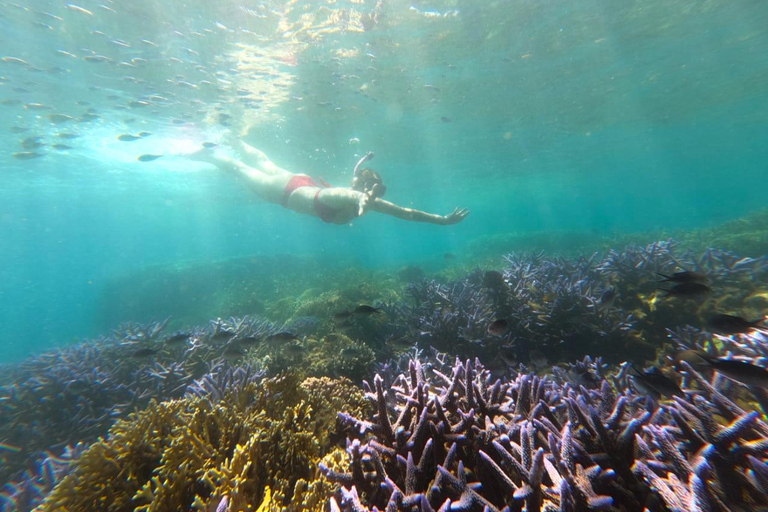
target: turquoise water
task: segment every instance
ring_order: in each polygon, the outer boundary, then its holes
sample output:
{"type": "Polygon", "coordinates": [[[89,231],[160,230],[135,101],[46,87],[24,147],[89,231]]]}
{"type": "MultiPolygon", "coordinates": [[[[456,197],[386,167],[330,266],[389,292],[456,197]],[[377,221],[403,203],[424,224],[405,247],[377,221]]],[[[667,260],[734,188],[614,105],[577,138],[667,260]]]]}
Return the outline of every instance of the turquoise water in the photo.
{"type": "Polygon", "coordinates": [[[765,206],[765,163],[768,159],[768,4],[758,1],[653,1],[641,2],[381,2],[295,2],[158,4],[151,2],[3,3],[0,12],[0,113],[2,180],[0,187],[0,343],[3,360],[15,360],[49,347],[100,334],[110,327],[94,320],[99,310],[121,311],[120,297],[104,305],[104,290],[111,280],[153,265],[287,254],[317,258],[318,265],[354,265],[372,269],[388,269],[453,253],[460,257],[474,240],[499,233],[571,230],[609,234],[697,228],[735,219],[765,206]],[[447,227],[408,223],[373,213],[346,226],[329,225],[259,200],[248,189],[215,169],[171,154],[207,140],[225,141],[240,136],[287,169],[322,177],[335,185],[348,185],[354,163],[368,150],[377,154],[372,164],[388,183],[388,200],[443,215],[459,205],[472,211],[463,223],[447,227]],[[40,136],[39,158],[19,160],[21,140],[40,136]],[[118,142],[117,135],[143,131],[152,135],[133,142],[118,142]],[[136,162],[140,154],[165,154],[155,162],[136,162]],[[56,137],[63,132],[79,135],[72,140],[56,137]],[[51,144],[67,144],[72,149],[56,150],[51,144]]]}

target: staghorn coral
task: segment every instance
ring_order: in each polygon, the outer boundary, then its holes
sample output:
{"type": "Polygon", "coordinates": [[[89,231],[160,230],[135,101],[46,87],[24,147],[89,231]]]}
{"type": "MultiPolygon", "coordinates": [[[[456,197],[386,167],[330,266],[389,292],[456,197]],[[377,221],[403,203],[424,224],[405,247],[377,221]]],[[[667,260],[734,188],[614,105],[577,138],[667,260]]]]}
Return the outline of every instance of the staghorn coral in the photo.
{"type": "MultiPolygon", "coordinates": [[[[270,379],[255,380],[209,377],[208,382],[227,381],[233,385],[223,390],[205,392],[203,384],[183,399],[150,404],[148,408],[116,423],[107,436],[90,446],[72,466],[71,473],[58,484],[37,510],[44,511],[82,510],[141,511],[212,510],[219,506],[231,511],[266,510],[309,510],[329,492],[330,484],[318,481],[317,464],[330,447],[330,434],[336,418],[327,411],[343,409],[359,415],[366,409],[362,393],[347,380],[313,379],[302,382],[293,374],[270,379]],[[269,499],[265,500],[266,488],[270,489],[269,499]]],[[[337,454],[325,462],[341,459],[337,454]]]]}
{"type": "MultiPolygon", "coordinates": [[[[688,369],[704,390],[659,406],[623,387],[616,389],[603,379],[595,390],[521,373],[512,381],[493,380],[480,362],[457,361],[449,375],[434,369],[429,371],[418,361],[411,361],[407,371],[388,389],[378,375],[366,393],[377,411],[364,419],[340,413],[340,419],[347,427],[350,464],[344,472],[321,464],[321,470],[341,487],[329,504],[331,510],[442,510],[495,511],[507,507],[513,511],[559,510],[564,511],[609,510],[617,511],[748,510],[768,506],[767,481],[768,426],[757,414],[740,408],[693,370],[688,369]]],[[[599,371],[600,364],[585,359],[580,366],[599,371]]]]}
{"type": "MultiPolygon", "coordinates": [[[[675,241],[662,241],[643,246],[630,246],[621,251],[610,250],[606,255],[574,258],[548,257],[541,253],[526,256],[511,254],[504,258],[506,264],[496,281],[487,281],[483,272],[478,270],[455,282],[422,281],[408,285],[408,301],[383,305],[389,321],[380,336],[385,340],[406,340],[423,348],[433,346],[444,352],[493,361],[499,352],[513,354],[515,360],[526,364],[534,362],[534,354],[543,352],[551,362],[577,359],[589,354],[598,354],[607,361],[616,363],[628,359],[638,362],[654,359],[657,351],[665,345],[667,326],[702,324],[713,311],[738,310],[745,301],[755,301],[767,291],[759,284],[768,281],[768,258],[741,258],[732,253],[709,249],[698,255],[679,250],[675,241]],[[708,274],[715,292],[706,300],[689,302],[662,298],[656,272],[670,273],[683,269],[694,270],[708,274]],[[489,324],[500,317],[508,322],[507,332],[499,336],[486,332],[489,324]]],[[[748,309],[746,313],[760,314],[748,309]]]]}
{"type": "Polygon", "coordinates": [[[54,456],[59,456],[66,445],[92,441],[104,434],[116,420],[147,406],[151,399],[168,399],[181,397],[189,385],[217,364],[227,366],[231,363],[220,359],[230,344],[262,336],[273,328],[268,322],[250,317],[239,319],[217,320],[204,328],[164,335],[166,321],[147,324],[123,324],[108,336],[37,355],[10,369],[3,376],[7,383],[0,387],[0,440],[15,449],[0,451],[0,482],[6,482],[18,475],[46,450],[54,456]]]}

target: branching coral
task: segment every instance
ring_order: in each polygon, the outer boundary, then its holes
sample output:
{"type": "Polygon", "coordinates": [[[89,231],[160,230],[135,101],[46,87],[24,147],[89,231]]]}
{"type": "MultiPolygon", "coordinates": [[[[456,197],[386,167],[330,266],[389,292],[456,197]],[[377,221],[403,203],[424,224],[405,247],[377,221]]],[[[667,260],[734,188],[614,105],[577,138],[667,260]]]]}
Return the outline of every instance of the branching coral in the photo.
{"type": "Polygon", "coordinates": [[[565,511],[608,510],[660,512],[698,506],[689,510],[726,510],[723,505],[744,511],[768,505],[768,496],[764,492],[768,425],[755,414],[746,412],[712,387],[659,407],[625,389],[616,390],[605,379],[593,390],[522,373],[511,381],[494,380],[479,362],[456,362],[450,376],[438,370],[426,371],[419,361],[412,361],[407,373],[401,375],[389,390],[378,375],[366,392],[377,411],[366,419],[344,414],[339,416],[348,429],[350,464],[345,472],[320,465],[326,476],[343,486],[330,503],[331,510],[363,511],[371,507],[390,510],[499,510],[506,507],[514,511],[560,510],[565,511]]]}
{"type": "Polygon", "coordinates": [[[147,409],[117,423],[106,438],[94,443],[73,465],[73,469],[45,500],[39,511],[90,510],[134,510],[143,511],[212,510],[223,503],[229,511],[252,511],[265,504],[265,509],[308,510],[308,503],[317,503],[330,489],[330,484],[317,482],[317,464],[330,446],[330,436],[335,418],[328,411],[347,410],[352,414],[362,414],[366,407],[361,392],[349,382],[315,379],[299,382],[295,376],[286,375],[276,378],[257,381],[241,379],[219,397],[215,393],[190,395],[183,399],[151,404],[147,409]],[[271,490],[269,503],[263,502],[266,488],[271,490]]]}
{"type": "Polygon", "coordinates": [[[433,346],[442,351],[466,357],[479,356],[491,362],[501,350],[513,349],[515,361],[528,364],[543,353],[551,362],[581,358],[588,354],[598,354],[611,362],[653,360],[666,339],[665,328],[684,324],[702,324],[712,311],[739,307],[743,301],[761,291],[759,283],[768,281],[768,258],[741,258],[731,253],[710,249],[699,255],[677,251],[675,242],[667,241],[643,246],[632,246],[600,256],[572,258],[548,257],[541,253],[525,256],[514,254],[506,255],[503,271],[476,272],[459,281],[445,284],[434,281],[422,281],[408,286],[410,301],[385,305],[389,320],[388,338],[409,340],[423,348],[433,346]],[[715,293],[703,303],[684,303],[671,299],[662,299],[657,272],[670,274],[685,269],[708,274],[715,293]],[[492,321],[503,319],[507,326],[498,333],[487,330],[492,321]]]}

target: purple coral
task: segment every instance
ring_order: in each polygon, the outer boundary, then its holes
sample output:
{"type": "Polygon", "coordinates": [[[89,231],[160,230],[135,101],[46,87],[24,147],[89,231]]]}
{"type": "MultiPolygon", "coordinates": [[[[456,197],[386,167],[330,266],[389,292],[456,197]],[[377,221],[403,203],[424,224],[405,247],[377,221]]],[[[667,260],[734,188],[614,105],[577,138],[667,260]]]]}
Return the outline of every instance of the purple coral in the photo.
{"type": "MultiPolygon", "coordinates": [[[[768,444],[768,425],[754,413],[747,412],[711,387],[652,409],[645,400],[624,388],[616,389],[603,379],[595,390],[521,373],[513,380],[494,379],[478,361],[456,362],[449,375],[439,370],[428,370],[416,359],[387,389],[379,376],[365,389],[377,412],[365,420],[340,414],[340,422],[348,427],[348,451],[352,459],[348,472],[340,473],[321,467],[327,478],[343,486],[330,503],[331,510],[488,510],[620,510],[629,512],[679,510],[682,503],[692,510],[719,510],[722,503],[731,506],[768,506],[766,451],[768,444]],[[716,413],[727,421],[721,425],[713,419],[716,413]]],[[[588,360],[581,365],[595,370],[595,364],[588,360]]]]}

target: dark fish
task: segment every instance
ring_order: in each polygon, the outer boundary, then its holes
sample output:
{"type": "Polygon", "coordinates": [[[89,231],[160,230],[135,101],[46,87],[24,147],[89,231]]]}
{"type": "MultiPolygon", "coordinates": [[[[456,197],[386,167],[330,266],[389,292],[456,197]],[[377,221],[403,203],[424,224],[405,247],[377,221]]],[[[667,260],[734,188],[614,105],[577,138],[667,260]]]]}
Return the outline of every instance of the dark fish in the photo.
{"type": "Polygon", "coordinates": [[[209,149],[213,148],[217,146],[217,144],[210,142],[203,142],[202,145],[205,148],[209,149]]]}
{"type": "Polygon", "coordinates": [[[122,134],[117,137],[118,140],[128,142],[134,141],[140,139],[141,137],[128,134],[122,134]]]}
{"type": "Polygon", "coordinates": [[[614,287],[609,287],[604,290],[601,295],[598,304],[598,309],[607,309],[612,307],[614,302],[616,298],[616,292],[614,287]]]}
{"type": "Polygon", "coordinates": [[[444,255],[444,259],[447,260],[454,260],[456,256],[449,252],[446,252],[444,255]]]}
{"type": "Polygon", "coordinates": [[[282,331],[268,336],[266,339],[269,342],[289,342],[295,340],[299,340],[298,336],[290,332],[286,331],[282,331]]]}
{"type": "Polygon", "coordinates": [[[696,369],[708,368],[708,364],[706,358],[710,356],[705,352],[698,350],[684,350],[675,354],[675,361],[678,362],[685,361],[696,369]]]}
{"type": "Polygon", "coordinates": [[[507,320],[503,319],[497,319],[490,324],[487,329],[488,333],[495,336],[502,336],[508,332],[509,326],[507,320]]]}
{"type": "Polygon", "coordinates": [[[73,149],[72,147],[65,144],[53,144],[52,143],[51,148],[58,150],[66,150],[73,149]]]}
{"type": "Polygon", "coordinates": [[[709,279],[707,275],[699,272],[689,271],[682,271],[680,272],[675,272],[670,276],[657,272],[657,274],[664,279],[657,282],[693,283],[695,282],[702,283],[708,283],[709,279]]]}
{"type": "Polygon", "coordinates": [[[449,123],[452,122],[452,118],[447,117],[445,116],[441,116],[441,121],[445,123],[449,123]]]}
{"type": "Polygon", "coordinates": [[[353,313],[349,311],[343,311],[341,312],[335,313],[332,317],[334,321],[339,322],[343,322],[343,321],[348,319],[353,316],[353,313]]]}
{"type": "Polygon", "coordinates": [[[231,338],[235,333],[225,330],[218,330],[211,335],[210,339],[213,340],[222,340],[231,338]]]}
{"type": "Polygon", "coordinates": [[[284,351],[288,354],[296,356],[303,354],[305,350],[303,346],[298,342],[294,342],[288,343],[284,346],[284,351]]]}
{"type": "Polygon", "coordinates": [[[144,347],[136,350],[132,353],[132,357],[139,358],[141,358],[151,356],[159,352],[155,349],[153,349],[148,347],[144,347]]]}
{"type": "Polygon", "coordinates": [[[148,162],[153,161],[162,157],[162,155],[147,154],[143,154],[138,157],[137,160],[141,162],[148,162]]]}
{"type": "Polygon", "coordinates": [[[36,149],[41,147],[45,145],[45,144],[41,142],[42,138],[38,136],[33,137],[29,137],[24,139],[20,142],[21,147],[28,150],[36,149]]]}
{"type": "Polygon", "coordinates": [[[346,333],[354,329],[357,325],[350,319],[349,319],[342,322],[335,324],[333,328],[335,332],[346,333]]]}
{"type": "Polygon", "coordinates": [[[259,337],[252,335],[248,335],[250,336],[245,336],[239,339],[239,342],[243,345],[252,345],[258,343],[260,339],[259,337]]]}
{"type": "Polygon", "coordinates": [[[185,332],[176,332],[172,334],[165,338],[165,343],[170,344],[177,343],[182,341],[186,341],[191,335],[191,333],[185,332]]]}
{"type": "Polygon", "coordinates": [[[71,116],[63,114],[55,113],[56,114],[51,114],[47,117],[51,122],[56,124],[60,124],[74,120],[75,119],[71,116]]]}
{"type": "Polygon", "coordinates": [[[544,367],[548,363],[548,359],[544,353],[537,349],[533,349],[528,352],[529,362],[535,367],[544,367]]]}
{"type": "Polygon", "coordinates": [[[243,348],[235,344],[229,344],[224,348],[223,355],[231,357],[240,357],[246,354],[243,348]]]}
{"type": "Polygon", "coordinates": [[[137,134],[139,138],[144,138],[151,135],[153,134],[150,132],[149,132],[142,131],[137,134]]]}
{"type": "Polygon", "coordinates": [[[631,377],[633,385],[640,391],[651,396],[657,400],[664,396],[672,396],[685,397],[683,392],[674,380],[666,376],[657,367],[652,367],[642,372],[633,366],[631,368],[636,374],[631,377]]]}
{"type": "Polygon", "coordinates": [[[730,379],[741,383],[748,386],[763,388],[768,388],[768,370],[764,368],[748,362],[734,359],[714,358],[705,354],[702,358],[716,371],[730,379]]]}
{"type": "Polygon", "coordinates": [[[375,314],[383,310],[379,309],[381,308],[376,308],[372,306],[368,305],[360,305],[353,310],[353,314],[361,316],[367,316],[375,314]]]}
{"type": "Polygon", "coordinates": [[[665,297],[695,298],[711,293],[712,289],[708,286],[702,283],[690,281],[692,282],[684,282],[676,285],[670,289],[663,289],[666,293],[665,297]]]}
{"type": "Polygon", "coordinates": [[[28,160],[38,158],[44,155],[36,152],[25,151],[27,152],[16,152],[12,154],[13,158],[21,160],[28,160]]]}
{"type": "Polygon", "coordinates": [[[491,270],[484,273],[483,278],[483,285],[488,288],[497,289],[507,289],[508,285],[504,277],[500,272],[491,270]]]}
{"type": "Polygon", "coordinates": [[[79,135],[74,133],[66,132],[62,132],[64,133],[59,133],[58,136],[60,138],[69,140],[74,139],[79,137],[79,135]]]}
{"type": "Polygon", "coordinates": [[[741,317],[724,314],[718,314],[709,319],[708,324],[715,331],[724,334],[731,334],[746,333],[758,328],[760,324],[764,322],[765,317],[750,321],[741,317]]]}
{"type": "Polygon", "coordinates": [[[16,126],[11,126],[9,130],[11,132],[9,133],[18,134],[28,131],[28,128],[16,126]]]}

